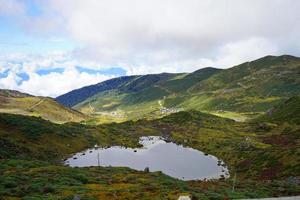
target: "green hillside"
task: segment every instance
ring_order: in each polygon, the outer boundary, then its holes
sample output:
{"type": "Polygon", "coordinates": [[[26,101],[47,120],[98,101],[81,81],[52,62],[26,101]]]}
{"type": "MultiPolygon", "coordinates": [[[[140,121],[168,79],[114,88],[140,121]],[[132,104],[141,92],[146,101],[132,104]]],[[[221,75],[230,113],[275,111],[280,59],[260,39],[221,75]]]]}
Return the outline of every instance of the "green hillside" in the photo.
{"type": "Polygon", "coordinates": [[[99,119],[98,122],[105,122],[107,119],[115,121],[123,121],[133,119],[138,119],[146,117],[151,119],[163,116],[184,109],[180,107],[175,108],[175,106],[166,104],[170,104],[170,99],[174,98],[179,101],[183,98],[185,98],[187,89],[192,87],[194,84],[206,79],[221,70],[210,68],[205,68],[190,74],[168,74],[146,75],[137,78],[133,81],[124,85],[120,88],[112,90],[101,92],[72,107],[84,113],[92,114],[99,119]]]}
{"type": "Polygon", "coordinates": [[[267,56],[257,60],[249,62],[224,70],[201,83],[194,86],[191,90],[192,93],[200,93],[202,92],[207,94],[212,93],[209,97],[209,104],[205,105],[204,108],[209,109],[218,109],[242,112],[249,111],[253,112],[260,111],[265,111],[280,102],[288,98],[300,94],[300,58],[286,55],[281,56],[267,56]]]}
{"type": "Polygon", "coordinates": [[[66,107],[58,103],[51,98],[45,97],[39,97],[10,90],[0,90],[0,113],[7,113],[24,115],[41,117],[50,121],[58,123],[63,123],[71,121],[75,122],[79,122],[88,119],[88,117],[81,113],[75,110],[66,107]]]}
{"type": "Polygon", "coordinates": [[[290,177],[299,180],[300,176],[299,155],[300,136],[299,126],[291,124],[281,124],[273,125],[260,122],[243,123],[195,111],[174,113],[160,119],[131,121],[104,125],[90,126],[75,123],[55,124],[40,118],[0,113],[0,142],[1,146],[0,153],[0,196],[5,199],[72,199],[76,194],[85,199],[108,199],[117,195],[119,199],[177,199],[180,194],[190,194],[196,199],[225,199],[299,195],[300,186],[290,181],[290,177]],[[191,147],[216,156],[224,161],[228,166],[231,174],[237,173],[237,186],[235,192],[232,192],[232,178],[210,181],[182,181],[167,176],[159,172],[144,172],[118,167],[104,167],[76,168],[66,167],[61,164],[62,159],[69,157],[72,153],[77,152],[97,144],[102,147],[117,145],[132,147],[138,147],[138,137],[148,135],[161,135],[171,141],[191,147]]]}
{"type": "Polygon", "coordinates": [[[191,195],[195,199],[228,199],[299,195],[300,165],[300,152],[299,101],[300,86],[299,73],[300,59],[292,56],[266,57],[223,70],[211,68],[205,68],[191,73],[173,74],[169,73],[122,77],[73,91],[57,99],[86,114],[89,118],[74,110],[64,107],[50,98],[37,97],[14,91],[4,90],[0,91],[0,155],[0,197],[6,199],[73,199],[77,194],[83,199],[176,199],[183,194],[191,195]],[[62,161],[72,154],[97,145],[103,148],[113,146],[140,147],[139,136],[163,136],[166,140],[196,149],[215,156],[225,162],[231,174],[230,178],[207,181],[181,181],[165,175],[160,172],[146,172],[133,170],[125,167],[99,167],[73,168],[62,165],[62,161]],[[73,114],[81,116],[85,121],[81,123],[74,122],[73,114]],[[236,187],[234,193],[231,189],[236,175],[236,187]],[[242,122],[248,118],[256,119],[242,122]],[[116,121],[121,123],[110,123],[116,121]]]}
{"type": "MultiPolygon", "coordinates": [[[[73,106],[76,110],[93,115],[95,118],[92,123],[103,123],[109,121],[115,121],[119,122],[134,119],[146,118],[150,119],[157,118],[179,111],[193,109],[235,119],[241,121],[254,117],[268,110],[289,98],[300,94],[300,58],[286,55],[281,56],[267,56],[254,61],[241,64],[225,70],[210,68],[204,68],[188,74],[159,74],[139,76],[129,79],[121,85],[112,89],[107,89],[90,96],[83,101],[73,106]]],[[[67,99],[67,94],[62,96],[67,99]]]]}
{"type": "Polygon", "coordinates": [[[286,122],[300,125],[300,97],[298,96],[294,97],[293,97],[274,107],[269,110],[262,116],[258,118],[259,120],[264,121],[272,122],[277,123],[282,123],[286,122]]]}

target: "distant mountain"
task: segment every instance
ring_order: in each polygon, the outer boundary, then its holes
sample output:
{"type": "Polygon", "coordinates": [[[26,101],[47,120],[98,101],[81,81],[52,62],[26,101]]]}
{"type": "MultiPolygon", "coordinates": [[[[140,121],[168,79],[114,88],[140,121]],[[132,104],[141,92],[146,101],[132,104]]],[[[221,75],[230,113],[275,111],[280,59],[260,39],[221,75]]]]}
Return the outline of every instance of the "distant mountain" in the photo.
{"type": "Polygon", "coordinates": [[[127,76],[115,78],[106,81],[93,85],[84,87],[67,93],[56,98],[58,102],[66,106],[71,107],[83,101],[92,96],[102,92],[113,90],[118,90],[124,92],[139,92],[154,84],[162,82],[173,77],[178,74],[162,73],[163,74],[152,74],[141,76],[127,76]]]}
{"type": "Polygon", "coordinates": [[[136,78],[138,76],[127,76],[123,77],[120,77],[109,80],[93,85],[88,86],[78,89],[72,91],[60,96],[56,98],[56,101],[66,106],[71,107],[98,93],[104,91],[115,89],[132,80],[136,78]]]}
{"type": "Polygon", "coordinates": [[[10,97],[14,98],[23,97],[32,97],[32,95],[25,93],[20,92],[15,90],[12,90],[0,89],[0,96],[5,97],[10,97]]]}
{"type": "Polygon", "coordinates": [[[115,121],[121,121],[129,119],[136,119],[144,117],[151,118],[156,118],[168,114],[182,110],[194,109],[207,112],[221,112],[243,113],[264,112],[289,98],[300,94],[300,58],[287,55],[281,56],[267,56],[254,61],[241,64],[228,69],[204,68],[191,73],[170,74],[168,73],[143,75],[144,76],[130,76],[113,79],[94,85],[75,90],[55,99],[66,106],[70,106],[84,113],[99,115],[111,119],[115,118],[115,121]]]}
{"type": "Polygon", "coordinates": [[[6,90],[0,89],[0,113],[7,113],[25,115],[34,116],[38,116],[51,121],[58,123],[63,123],[71,121],[78,122],[84,120],[89,118],[81,113],[75,110],[66,107],[60,104],[51,98],[45,97],[38,97],[12,90],[6,90]]]}

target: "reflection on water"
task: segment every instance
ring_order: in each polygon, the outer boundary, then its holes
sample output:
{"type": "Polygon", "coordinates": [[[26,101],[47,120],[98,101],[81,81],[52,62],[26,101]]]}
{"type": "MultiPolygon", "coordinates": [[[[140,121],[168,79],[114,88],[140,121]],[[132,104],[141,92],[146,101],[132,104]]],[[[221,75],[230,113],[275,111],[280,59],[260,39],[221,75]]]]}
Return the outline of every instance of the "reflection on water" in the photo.
{"type": "Polygon", "coordinates": [[[149,167],[150,171],[162,171],[163,173],[176,178],[184,180],[199,180],[225,177],[229,176],[227,168],[224,163],[213,156],[205,154],[202,152],[197,150],[172,143],[167,143],[161,137],[153,136],[148,137],[141,137],[140,142],[144,147],[135,149],[118,146],[114,146],[109,148],[99,148],[87,149],[86,151],[75,154],[75,155],[64,162],[72,167],[77,167],[98,166],[98,155],[99,157],[99,162],[101,166],[123,166],[138,170],[143,170],[147,167],[149,167]]]}

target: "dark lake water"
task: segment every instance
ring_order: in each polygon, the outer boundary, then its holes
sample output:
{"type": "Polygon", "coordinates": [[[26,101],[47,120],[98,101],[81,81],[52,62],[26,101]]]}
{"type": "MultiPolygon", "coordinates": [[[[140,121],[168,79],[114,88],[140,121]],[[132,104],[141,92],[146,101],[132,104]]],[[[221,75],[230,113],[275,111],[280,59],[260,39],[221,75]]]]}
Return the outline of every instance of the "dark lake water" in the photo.
{"type": "Polygon", "coordinates": [[[102,166],[123,166],[138,170],[143,170],[147,167],[149,167],[150,171],[161,171],[169,176],[184,180],[198,180],[218,178],[222,176],[227,177],[229,176],[228,170],[224,163],[211,155],[206,155],[202,152],[188,147],[184,147],[171,142],[167,143],[161,137],[153,136],[148,137],[141,137],[140,142],[143,146],[143,148],[135,148],[135,149],[118,146],[114,146],[109,148],[99,148],[87,149],[86,151],[75,154],[72,157],[65,161],[65,164],[74,167],[98,166],[98,154],[101,167],[102,166]]]}

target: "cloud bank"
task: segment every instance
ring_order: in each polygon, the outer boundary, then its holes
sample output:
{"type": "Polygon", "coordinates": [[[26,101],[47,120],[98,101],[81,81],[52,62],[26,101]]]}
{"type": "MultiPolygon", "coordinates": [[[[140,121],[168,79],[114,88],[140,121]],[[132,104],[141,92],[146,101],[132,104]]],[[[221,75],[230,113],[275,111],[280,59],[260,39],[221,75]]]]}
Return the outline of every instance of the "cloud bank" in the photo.
{"type": "Polygon", "coordinates": [[[81,0],[75,0],[63,1],[55,0],[51,2],[51,7],[59,13],[65,22],[65,29],[72,38],[85,44],[83,48],[77,49],[76,54],[89,59],[97,60],[106,65],[114,64],[127,66],[132,73],[140,71],[139,67],[152,69],[155,65],[157,70],[165,66],[181,66],[182,70],[193,70],[203,66],[203,60],[210,59],[212,64],[225,68],[243,61],[270,54],[289,52],[296,49],[299,54],[299,43],[296,42],[300,35],[299,15],[300,2],[285,0],[253,0],[249,1],[229,0],[220,0],[216,1],[206,0],[190,0],[186,1],[176,0],[130,0],[126,1],[112,0],[92,0],[88,2],[81,0]]]}
{"type": "MultiPolygon", "coordinates": [[[[300,1],[288,0],[248,0],[244,1],[234,0],[151,0],[64,0],[33,1],[39,9],[39,15],[30,14],[30,6],[27,1],[5,0],[0,0],[0,14],[16,19],[17,23],[25,30],[27,34],[46,38],[52,35],[65,36],[79,45],[71,51],[67,52],[70,62],[89,63],[88,67],[94,69],[116,67],[122,67],[128,75],[137,74],[168,72],[190,72],[208,66],[226,68],[267,55],[292,54],[296,56],[300,56],[300,44],[298,40],[300,36],[300,1]]],[[[83,74],[67,69],[61,74],[52,74],[49,78],[60,80],[62,75],[73,77],[74,84],[64,84],[63,89],[53,88],[56,92],[48,92],[53,95],[80,85],[88,84],[94,81],[107,78],[108,77],[100,74],[83,78],[83,74]]],[[[40,94],[47,95],[47,83],[44,88],[40,90],[40,94]]],[[[34,86],[27,83],[28,87],[23,86],[25,91],[34,86]]],[[[30,76],[29,81],[35,76],[30,76]]]]}
{"type": "Polygon", "coordinates": [[[32,94],[42,96],[48,96],[55,97],[74,89],[93,84],[115,77],[114,75],[105,75],[96,72],[92,73],[85,72],[77,68],[81,65],[85,67],[85,64],[89,66],[96,67],[91,63],[79,63],[73,59],[69,59],[67,55],[53,54],[51,55],[38,56],[18,55],[11,55],[10,57],[0,58],[1,62],[0,63],[0,88],[13,89],[32,94]],[[57,69],[63,69],[62,71],[58,71],[57,69]],[[43,73],[40,72],[42,68],[43,73]]]}

